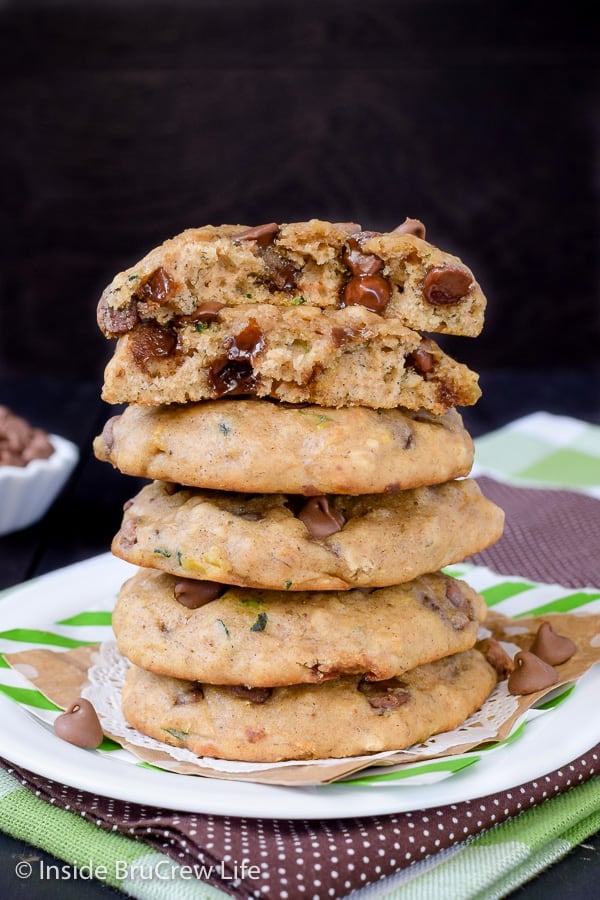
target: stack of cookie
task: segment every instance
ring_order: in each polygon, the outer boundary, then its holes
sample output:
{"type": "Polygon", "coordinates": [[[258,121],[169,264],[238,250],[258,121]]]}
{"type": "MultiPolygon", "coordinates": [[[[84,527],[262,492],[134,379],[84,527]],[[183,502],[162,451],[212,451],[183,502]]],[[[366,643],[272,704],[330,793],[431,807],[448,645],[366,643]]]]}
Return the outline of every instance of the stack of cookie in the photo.
{"type": "Polygon", "coordinates": [[[128,406],[109,421],[94,444],[95,454],[127,474],[152,479],[127,506],[112,552],[141,568],[121,589],[112,621],[119,647],[131,663],[123,692],[124,717],[143,733],[201,755],[251,761],[340,757],[403,748],[458,725],[484,702],[496,683],[496,672],[475,646],[486,604],[468,585],[439,571],[490,545],[502,534],[503,514],[467,476],[473,462],[473,444],[455,407],[472,404],[480,397],[476,374],[446,355],[425,332],[476,336],[482,328],[485,299],[471,272],[461,261],[426,242],[422,224],[410,219],[388,235],[364,231],[356,224],[307,223],[193,228],[162,245],[112,281],[100,301],[97,318],[104,334],[119,340],[106,369],[103,399],[128,406]]]}

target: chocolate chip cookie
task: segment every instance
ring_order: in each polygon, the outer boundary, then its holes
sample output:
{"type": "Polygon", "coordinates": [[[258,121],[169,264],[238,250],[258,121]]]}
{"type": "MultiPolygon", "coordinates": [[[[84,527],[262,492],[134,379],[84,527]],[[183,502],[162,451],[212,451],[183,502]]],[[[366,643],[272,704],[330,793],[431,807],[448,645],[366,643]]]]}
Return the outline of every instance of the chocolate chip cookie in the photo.
{"type": "Polygon", "coordinates": [[[178,578],[153,570],[142,569],[122,586],[113,615],[113,627],[120,650],[132,663],[157,674],[212,683],[260,687],[330,680],[345,674],[359,674],[376,681],[389,678],[416,666],[474,646],[479,626],[487,612],[484,600],[465,583],[440,573],[428,574],[407,583],[371,591],[317,592],[258,591],[178,578]]]}
{"type": "Polygon", "coordinates": [[[426,408],[434,413],[444,413],[449,407],[473,405],[481,395],[476,374],[443,352],[436,343],[399,323],[397,319],[385,318],[359,305],[337,310],[325,310],[312,306],[289,309],[266,304],[221,307],[205,321],[180,321],[177,329],[149,320],[139,321],[117,343],[116,351],[105,369],[102,396],[107,403],[139,403],[143,404],[180,403],[240,395],[266,397],[294,403],[305,402],[334,407],[359,405],[377,408],[402,406],[412,409],[426,408]]]}
{"type": "Polygon", "coordinates": [[[127,503],[121,527],[113,542],[112,553],[136,565],[155,568],[180,576],[271,590],[343,590],[355,587],[376,587],[399,584],[427,572],[433,572],[484,549],[501,536],[504,518],[502,510],[482,495],[475,481],[467,479],[395,493],[363,495],[324,495],[308,498],[296,495],[232,493],[185,488],[158,480],[143,488],[137,496],[127,503]]]}
{"type": "Polygon", "coordinates": [[[496,685],[496,673],[478,650],[468,650],[416,668],[395,679],[373,683],[356,676],[348,676],[318,685],[296,685],[288,687],[253,689],[217,686],[159,676],[135,667],[129,668],[122,693],[122,710],[127,721],[140,731],[169,745],[187,748],[199,756],[257,762],[335,758],[404,749],[435,734],[455,728],[482,705],[496,685]]]}
{"type": "Polygon", "coordinates": [[[413,330],[474,336],[481,332],[486,300],[470,269],[457,258],[426,242],[423,223],[409,219],[389,234],[365,231],[357,223],[332,223],[314,219],[307,223],[209,226],[187,230],[154,249],[133,266],[117,275],[105,290],[98,306],[98,324],[107,337],[120,337],[144,323],[154,322],[177,342],[181,330],[202,322],[215,308],[266,304],[286,308],[314,308],[332,310],[355,307],[370,310],[383,319],[393,319],[413,330]]]}
{"type": "Polygon", "coordinates": [[[402,410],[375,410],[358,407],[331,409],[308,405],[297,408],[264,400],[242,398],[168,407],[128,406],[121,415],[111,418],[94,442],[95,455],[130,475],[228,491],[314,495],[331,493],[354,494],[394,492],[417,486],[434,484],[465,475],[472,469],[473,442],[455,409],[442,416],[402,410]]]}

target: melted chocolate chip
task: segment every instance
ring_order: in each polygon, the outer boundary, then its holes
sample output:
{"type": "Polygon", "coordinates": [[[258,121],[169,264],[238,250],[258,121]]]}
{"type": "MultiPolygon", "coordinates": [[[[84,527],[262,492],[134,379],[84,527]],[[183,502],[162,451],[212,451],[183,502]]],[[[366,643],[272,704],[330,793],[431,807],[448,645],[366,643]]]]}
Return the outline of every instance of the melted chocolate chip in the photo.
{"type": "Polygon", "coordinates": [[[530,652],[534,654],[547,663],[551,665],[558,665],[566,661],[572,657],[577,650],[577,646],[570,638],[556,633],[549,622],[542,622],[539,627],[534,640],[530,648],[530,652]]]}
{"type": "Polygon", "coordinates": [[[434,306],[455,304],[461,302],[472,284],[472,277],[466,270],[455,267],[449,266],[444,268],[434,268],[429,271],[423,282],[423,293],[427,301],[434,306]]]}
{"type": "Polygon", "coordinates": [[[433,355],[428,351],[422,348],[418,348],[406,357],[406,365],[412,368],[420,374],[427,374],[433,370],[435,361],[433,355]]]}
{"type": "Polygon", "coordinates": [[[297,286],[298,269],[288,260],[284,259],[273,247],[269,246],[262,252],[262,256],[266,269],[266,273],[262,279],[271,292],[277,290],[287,292],[295,290],[297,286]]]}
{"type": "Polygon", "coordinates": [[[175,706],[186,705],[196,703],[202,701],[204,698],[204,693],[202,687],[199,683],[195,683],[188,688],[178,688],[175,698],[175,706]]]}
{"type": "Polygon", "coordinates": [[[77,698],[67,709],[66,711],[55,719],[54,728],[56,735],[65,741],[82,748],[95,749],[102,743],[104,735],[96,712],[92,704],[84,698],[77,698]]]}
{"type": "Polygon", "coordinates": [[[174,292],[175,284],[174,280],[164,267],[160,266],[139,282],[136,288],[134,296],[137,300],[148,303],[160,305],[168,301],[174,292]]]}
{"type": "Polygon", "coordinates": [[[353,305],[360,305],[376,313],[380,314],[384,312],[392,296],[392,290],[390,282],[382,276],[377,274],[359,274],[353,276],[345,285],[339,305],[342,308],[353,305]]]}
{"type": "Polygon", "coordinates": [[[136,364],[141,368],[146,368],[149,363],[157,359],[165,358],[174,353],[177,343],[177,338],[173,332],[155,322],[150,321],[140,323],[130,334],[130,352],[136,364]]]}
{"type": "Polygon", "coordinates": [[[229,338],[225,344],[229,359],[253,359],[255,355],[263,349],[265,341],[263,333],[254,318],[250,318],[247,326],[240,332],[236,335],[229,338]]]}
{"type": "Polygon", "coordinates": [[[516,654],[514,661],[515,667],[508,679],[508,691],[514,695],[525,695],[542,690],[558,682],[559,678],[554,668],[534,654],[528,651],[521,651],[516,654]]]}
{"type": "Polygon", "coordinates": [[[251,394],[256,391],[257,380],[250,362],[246,360],[231,360],[227,358],[221,359],[212,364],[208,372],[209,383],[216,397],[221,397],[228,394],[230,395],[251,394]]]}
{"type": "Polygon", "coordinates": [[[257,242],[258,246],[263,249],[272,244],[279,232],[279,224],[272,222],[248,229],[233,237],[233,242],[248,241],[252,240],[257,242]]]}
{"type": "Polygon", "coordinates": [[[420,220],[409,218],[407,217],[400,225],[393,229],[392,233],[401,233],[412,234],[424,240],[426,236],[426,232],[425,225],[420,220]]]}
{"type": "Polygon", "coordinates": [[[360,244],[355,238],[350,238],[342,253],[342,259],[350,269],[353,275],[373,275],[378,273],[384,268],[384,261],[380,257],[373,253],[365,253],[360,244]]]}
{"type": "Polygon", "coordinates": [[[406,688],[406,684],[394,678],[378,682],[370,682],[365,679],[361,680],[358,684],[358,690],[365,695],[371,707],[379,710],[392,709],[396,709],[404,705],[410,700],[410,693],[406,688]]]}
{"type": "Polygon", "coordinates": [[[271,697],[273,688],[248,687],[241,685],[229,686],[229,692],[237,698],[248,700],[251,702],[260,704],[265,702],[271,697]]]}
{"type": "Polygon", "coordinates": [[[208,372],[208,377],[212,388],[216,395],[253,393],[256,389],[256,377],[253,370],[252,363],[254,357],[264,346],[264,335],[254,319],[250,319],[248,324],[240,333],[227,339],[225,346],[227,356],[218,360],[212,364],[208,372]]]}
{"type": "Polygon", "coordinates": [[[331,336],[334,346],[339,347],[344,346],[344,345],[360,336],[360,330],[350,327],[338,327],[332,327],[331,336]]]}
{"type": "Polygon", "coordinates": [[[332,507],[326,496],[321,495],[310,499],[300,510],[297,514],[297,518],[303,522],[312,537],[317,538],[326,537],[341,530],[345,522],[344,516],[332,507]]]}
{"type": "Polygon", "coordinates": [[[189,315],[177,317],[177,323],[188,324],[194,324],[199,322],[206,323],[218,322],[220,318],[220,310],[224,308],[225,304],[215,301],[207,301],[196,308],[194,312],[189,315]]]}
{"type": "Polygon", "coordinates": [[[454,607],[463,611],[470,608],[470,605],[468,601],[465,597],[458,582],[454,578],[448,577],[446,581],[445,593],[448,600],[454,607]]]}
{"type": "Polygon", "coordinates": [[[174,597],[180,604],[189,609],[197,609],[216,599],[222,595],[225,590],[225,586],[219,583],[203,580],[184,579],[176,583],[174,587],[174,597]]]}

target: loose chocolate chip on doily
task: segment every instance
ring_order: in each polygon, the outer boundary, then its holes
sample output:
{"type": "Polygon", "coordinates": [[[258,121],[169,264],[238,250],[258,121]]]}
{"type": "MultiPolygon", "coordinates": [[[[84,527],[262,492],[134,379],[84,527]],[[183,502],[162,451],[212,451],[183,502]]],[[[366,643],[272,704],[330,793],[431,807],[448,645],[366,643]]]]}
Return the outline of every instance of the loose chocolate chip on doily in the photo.
{"type": "Polygon", "coordinates": [[[539,627],[533,642],[530,648],[530,652],[534,654],[547,663],[551,665],[558,665],[566,661],[572,657],[577,649],[576,644],[569,638],[555,632],[552,625],[546,621],[541,623],[539,627]]]}
{"type": "Polygon", "coordinates": [[[515,667],[508,679],[508,691],[514,695],[525,695],[542,690],[558,682],[559,678],[553,667],[529,651],[520,651],[514,658],[515,667]]]}

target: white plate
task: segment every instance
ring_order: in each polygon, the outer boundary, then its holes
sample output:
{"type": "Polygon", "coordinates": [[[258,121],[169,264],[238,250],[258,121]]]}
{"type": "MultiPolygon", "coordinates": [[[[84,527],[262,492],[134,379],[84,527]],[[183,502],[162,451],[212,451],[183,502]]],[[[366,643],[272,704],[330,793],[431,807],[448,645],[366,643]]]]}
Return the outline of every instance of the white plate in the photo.
{"type": "MultiPolygon", "coordinates": [[[[326,786],[293,788],[187,776],[141,768],[117,758],[79,749],[62,741],[28,711],[7,698],[0,695],[0,756],[40,775],[72,787],[127,801],[183,811],[251,817],[297,819],[319,819],[376,815],[437,807],[498,792],[540,777],[577,758],[600,741],[600,722],[594,714],[600,689],[600,672],[596,666],[581,679],[572,695],[556,709],[527,723],[522,736],[497,752],[484,753],[479,761],[444,781],[423,785],[386,782],[367,786],[340,783],[326,786]]],[[[88,608],[111,610],[119,587],[136,569],[108,554],[62,569],[0,594],[0,626],[3,631],[13,628],[40,628],[88,608]]]]}

